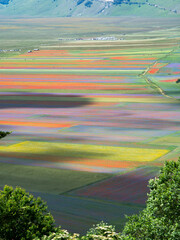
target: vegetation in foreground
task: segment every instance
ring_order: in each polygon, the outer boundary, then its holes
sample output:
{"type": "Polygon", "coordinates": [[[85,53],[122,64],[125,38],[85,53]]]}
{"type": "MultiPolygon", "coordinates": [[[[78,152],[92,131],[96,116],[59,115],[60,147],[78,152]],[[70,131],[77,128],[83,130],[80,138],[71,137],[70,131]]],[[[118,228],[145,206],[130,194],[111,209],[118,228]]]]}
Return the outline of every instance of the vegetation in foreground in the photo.
{"type": "Polygon", "coordinates": [[[0,192],[0,237],[4,240],[33,240],[31,239],[40,240],[60,239],[85,240],[104,240],[108,239],[131,240],[149,240],[153,239],[162,240],[171,240],[180,239],[180,196],[179,192],[180,188],[180,159],[176,162],[172,161],[166,162],[160,173],[158,178],[152,179],[149,182],[150,194],[149,192],[146,208],[140,214],[131,216],[126,224],[122,233],[117,233],[113,226],[101,222],[88,231],[86,235],[81,237],[79,234],[71,234],[59,227],[55,228],[53,216],[47,211],[47,205],[39,198],[35,198],[24,190],[19,187],[14,189],[9,186],[5,186],[3,191],[0,192]]]}
{"type": "Polygon", "coordinates": [[[12,132],[8,132],[0,131],[0,139],[3,138],[11,133],[12,132]]]}

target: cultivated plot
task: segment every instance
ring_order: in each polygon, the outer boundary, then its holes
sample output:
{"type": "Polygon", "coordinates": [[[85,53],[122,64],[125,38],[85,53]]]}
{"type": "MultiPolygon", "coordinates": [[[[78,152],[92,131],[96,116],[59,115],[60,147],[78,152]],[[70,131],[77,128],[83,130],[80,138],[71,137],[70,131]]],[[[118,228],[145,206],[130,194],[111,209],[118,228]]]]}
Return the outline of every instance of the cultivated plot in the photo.
{"type": "MultiPolygon", "coordinates": [[[[73,40],[75,34],[68,40],[69,29],[63,36],[63,41],[56,40],[54,34],[45,41],[46,29],[41,30],[33,24],[34,34],[32,44],[24,40],[24,25],[21,30],[17,19],[18,28],[12,31],[19,32],[22,45],[22,51],[13,52],[5,51],[0,53],[0,130],[12,131],[12,134],[1,140],[0,151],[0,167],[1,188],[6,183],[14,186],[19,185],[46,198],[59,223],[62,217],[63,228],[67,226],[67,218],[72,218],[72,227],[68,230],[79,231],[77,223],[87,229],[93,221],[99,221],[101,210],[97,212],[96,216],[91,216],[91,222],[87,217],[87,212],[76,203],[82,199],[82,206],[89,205],[89,210],[110,204],[109,210],[102,219],[121,226],[120,222],[123,217],[118,218],[119,213],[126,204],[131,204],[130,213],[137,212],[137,203],[140,209],[146,200],[147,190],[146,186],[149,179],[156,175],[165,160],[175,160],[179,157],[180,149],[180,144],[179,77],[179,50],[178,46],[179,36],[178,28],[172,20],[168,22],[166,28],[171,27],[170,31],[174,33],[174,38],[168,38],[168,31],[163,24],[161,31],[157,31],[151,26],[132,28],[127,29],[122,41],[117,25],[113,31],[119,39],[115,41],[95,41],[87,40],[91,35],[87,34],[83,40],[73,40]],[[77,212],[64,210],[57,205],[68,200],[77,212]],[[38,46],[39,50],[32,50],[29,46],[38,46]],[[119,210],[114,209],[115,204],[120,204],[119,210]]],[[[2,42],[3,47],[12,46],[12,42],[19,44],[17,40],[2,42]]],[[[81,29],[81,38],[85,30],[81,29]]],[[[32,22],[41,20],[31,20],[32,22]]]]}

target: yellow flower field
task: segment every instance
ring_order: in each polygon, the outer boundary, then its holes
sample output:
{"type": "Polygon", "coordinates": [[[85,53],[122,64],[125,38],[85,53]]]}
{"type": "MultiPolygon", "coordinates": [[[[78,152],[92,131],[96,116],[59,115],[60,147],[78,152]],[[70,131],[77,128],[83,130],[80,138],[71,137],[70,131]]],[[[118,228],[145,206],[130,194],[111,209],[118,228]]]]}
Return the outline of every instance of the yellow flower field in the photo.
{"type": "Polygon", "coordinates": [[[137,161],[142,162],[140,161],[146,162],[153,161],[166,154],[170,151],[166,149],[151,149],[126,147],[122,147],[106,146],[99,145],[77,144],[56,143],[44,142],[40,142],[26,141],[21,143],[12,145],[7,147],[0,147],[0,153],[4,152],[13,153],[23,153],[36,155],[43,155],[43,154],[47,155],[56,156],[63,160],[63,158],[80,159],[84,158],[85,159],[99,159],[119,161],[137,161]]]}

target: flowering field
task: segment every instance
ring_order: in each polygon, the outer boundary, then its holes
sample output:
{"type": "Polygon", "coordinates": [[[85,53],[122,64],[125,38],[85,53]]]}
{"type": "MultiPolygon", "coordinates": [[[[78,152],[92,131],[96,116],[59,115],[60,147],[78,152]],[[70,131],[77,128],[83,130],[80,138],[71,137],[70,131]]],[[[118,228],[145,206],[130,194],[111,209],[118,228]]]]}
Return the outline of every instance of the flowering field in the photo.
{"type": "Polygon", "coordinates": [[[120,175],[115,176],[111,178],[95,184],[93,184],[85,188],[83,188],[73,191],[71,194],[76,196],[85,197],[92,199],[104,200],[104,199],[117,202],[129,203],[134,204],[145,204],[143,203],[147,200],[147,196],[143,192],[148,192],[147,181],[152,178],[157,174],[157,169],[153,168],[143,168],[145,169],[139,168],[141,169],[136,169],[127,173],[120,175]]]}
{"type": "MultiPolygon", "coordinates": [[[[159,159],[170,152],[170,148],[165,149],[161,146],[155,146],[146,143],[159,137],[176,131],[177,125],[163,127],[153,123],[157,120],[154,106],[161,108],[159,104],[165,105],[174,103],[171,99],[165,98],[159,94],[154,94],[145,81],[141,79],[140,74],[144,72],[152,65],[159,66],[156,62],[162,53],[153,49],[153,57],[150,57],[150,49],[144,53],[141,49],[131,52],[116,48],[105,51],[104,49],[90,51],[86,50],[40,50],[18,55],[16,58],[10,57],[5,60],[1,59],[0,71],[1,75],[0,85],[1,93],[1,108],[2,116],[0,123],[3,129],[9,129],[14,132],[8,139],[14,139],[21,136],[23,141],[17,144],[1,147],[0,152],[4,157],[4,152],[11,156],[14,154],[17,158],[25,154],[27,159],[33,159],[27,155],[33,153],[34,165],[36,159],[40,159],[40,155],[46,155],[49,162],[59,162],[58,168],[75,169],[102,172],[116,172],[159,159]],[[131,160],[132,164],[124,163],[122,162],[131,160]],[[152,110],[145,110],[148,106],[152,110]]],[[[159,114],[160,122],[164,113],[164,109],[159,114]]],[[[167,53],[170,49],[165,46],[163,54],[167,53]]],[[[155,68],[151,68],[149,73],[155,68]]]]}
{"type": "MultiPolygon", "coordinates": [[[[81,199],[84,207],[88,203],[90,213],[95,205],[98,209],[102,203],[104,207],[110,203],[110,210],[103,216],[104,220],[118,225],[124,217],[118,218],[117,204],[121,204],[118,209],[123,209],[123,204],[129,203],[134,204],[130,211],[135,213],[145,201],[147,190],[146,186],[149,179],[155,175],[165,160],[175,160],[179,157],[180,149],[180,134],[179,83],[176,83],[179,78],[179,56],[178,43],[179,33],[178,28],[170,29],[174,34],[171,40],[166,29],[152,31],[152,25],[145,28],[127,28],[125,35],[119,36],[120,29],[116,26],[117,41],[100,41],[82,40],[67,40],[59,41],[58,36],[52,35],[52,39],[43,37],[46,29],[41,33],[39,20],[34,20],[34,33],[39,41],[33,39],[29,42],[20,41],[24,46],[20,52],[0,52],[0,129],[6,131],[12,131],[12,134],[1,140],[0,149],[0,170],[1,188],[5,184],[22,186],[33,192],[43,196],[47,200],[59,223],[61,219],[66,228],[69,215],[73,218],[71,229],[81,231],[77,225],[81,226],[82,223],[88,227],[89,222],[98,222],[102,209],[93,214],[90,221],[86,215],[88,213],[76,203],[81,199]],[[67,214],[67,203],[78,210],[67,214]],[[34,50],[29,47],[36,44],[40,50],[34,50]],[[60,200],[62,208],[57,204],[60,200]],[[47,175],[47,182],[45,178],[44,171],[47,175]]],[[[14,43],[20,46],[17,40],[13,39],[3,43],[7,46],[14,43]]],[[[23,33],[24,26],[13,30],[18,31],[20,37],[23,33]]],[[[69,35],[69,30],[65,33],[69,35]]]]}

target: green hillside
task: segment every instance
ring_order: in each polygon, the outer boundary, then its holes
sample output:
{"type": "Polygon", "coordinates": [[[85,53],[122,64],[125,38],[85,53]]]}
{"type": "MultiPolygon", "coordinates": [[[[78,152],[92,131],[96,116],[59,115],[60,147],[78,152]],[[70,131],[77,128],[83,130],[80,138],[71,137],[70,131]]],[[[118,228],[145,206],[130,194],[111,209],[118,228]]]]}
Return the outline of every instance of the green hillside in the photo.
{"type": "Polygon", "coordinates": [[[0,16],[3,17],[41,17],[76,17],[85,16],[89,17],[94,16],[145,16],[164,17],[168,16],[173,17],[179,16],[180,10],[180,0],[30,0],[26,1],[20,0],[0,0],[0,16]]]}

